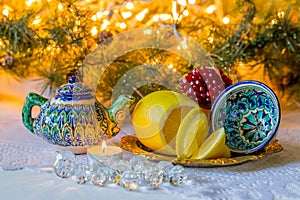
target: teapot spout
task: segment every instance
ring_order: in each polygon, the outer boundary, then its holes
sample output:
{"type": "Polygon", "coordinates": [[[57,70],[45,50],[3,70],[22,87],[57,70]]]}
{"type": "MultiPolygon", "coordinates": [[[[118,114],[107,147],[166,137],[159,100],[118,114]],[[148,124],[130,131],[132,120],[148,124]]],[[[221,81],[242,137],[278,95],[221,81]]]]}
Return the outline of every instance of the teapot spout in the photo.
{"type": "Polygon", "coordinates": [[[116,101],[114,103],[108,110],[108,114],[110,117],[111,121],[117,125],[121,125],[125,118],[125,114],[126,110],[135,100],[135,99],[133,96],[129,95],[120,95],[116,101]]]}

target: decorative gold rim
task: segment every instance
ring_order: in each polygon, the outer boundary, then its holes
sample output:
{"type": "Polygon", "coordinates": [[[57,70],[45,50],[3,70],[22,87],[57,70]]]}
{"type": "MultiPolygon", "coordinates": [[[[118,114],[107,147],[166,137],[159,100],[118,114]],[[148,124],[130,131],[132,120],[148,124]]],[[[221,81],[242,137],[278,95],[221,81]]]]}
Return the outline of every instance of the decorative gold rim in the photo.
{"type": "Polygon", "coordinates": [[[175,164],[178,164],[187,167],[213,167],[230,166],[240,164],[254,160],[259,159],[267,155],[277,153],[283,150],[283,146],[278,143],[278,140],[275,140],[270,143],[263,149],[259,151],[252,154],[239,156],[234,156],[230,158],[222,158],[202,160],[190,159],[182,159],[170,156],[163,155],[152,152],[146,147],[142,145],[134,135],[129,135],[121,138],[121,142],[120,147],[125,150],[137,155],[143,155],[148,158],[154,160],[166,160],[171,161],[175,164]]]}

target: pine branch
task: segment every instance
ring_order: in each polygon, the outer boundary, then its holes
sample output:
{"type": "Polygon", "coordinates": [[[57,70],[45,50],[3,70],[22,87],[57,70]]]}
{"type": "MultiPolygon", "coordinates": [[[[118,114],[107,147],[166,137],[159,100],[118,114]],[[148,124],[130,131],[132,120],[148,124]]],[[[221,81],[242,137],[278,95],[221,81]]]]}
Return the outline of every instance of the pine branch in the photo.
{"type": "Polygon", "coordinates": [[[30,53],[34,49],[39,46],[38,39],[37,41],[38,36],[35,31],[28,27],[28,22],[32,16],[34,14],[32,13],[28,13],[28,14],[20,19],[13,19],[9,20],[8,18],[3,18],[1,22],[0,23],[0,39],[1,37],[3,44],[4,42],[4,49],[6,52],[19,53],[25,53],[29,51],[30,53]]]}
{"type": "Polygon", "coordinates": [[[219,63],[221,68],[229,68],[229,69],[235,66],[236,62],[242,58],[245,57],[245,52],[247,47],[250,40],[250,34],[253,23],[252,23],[257,11],[255,5],[252,1],[248,0],[250,1],[237,1],[237,6],[242,10],[239,12],[245,13],[242,18],[236,29],[230,38],[224,40],[224,42],[220,44],[215,46],[215,47],[212,51],[212,53],[220,56],[222,60],[216,60],[217,63],[219,63]],[[247,8],[245,10],[241,9],[243,8],[247,8]]]}
{"type": "MultiPolygon", "coordinates": [[[[283,16],[278,14],[279,9],[272,7],[261,10],[255,5],[253,0],[237,1],[238,14],[234,11],[231,23],[224,25],[217,14],[209,14],[205,12],[206,5],[202,2],[196,5],[188,6],[177,6],[178,18],[175,20],[169,2],[148,2],[147,0],[93,1],[88,4],[84,1],[70,0],[60,0],[63,6],[62,10],[57,10],[57,3],[53,1],[40,11],[30,12],[26,11],[24,16],[9,15],[9,17],[3,16],[0,22],[0,66],[7,71],[21,77],[31,74],[37,74],[43,78],[45,91],[49,89],[53,90],[58,86],[66,82],[68,74],[79,70],[83,61],[96,45],[110,43],[106,38],[123,31],[116,23],[125,22],[128,29],[151,27],[162,24],[173,29],[173,33],[184,34],[196,39],[213,57],[217,65],[224,71],[234,73],[240,61],[247,65],[263,67],[268,77],[284,91],[295,91],[294,88],[300,88],[300,38],[299,15],[290,8],[285,11],[283,16]],[[135,16],[147,8],[148,12],[140,22],[135,16]],[[160,13],[169,13],[172,17],[168,20],[160,21],[160,13]],[[124,19],[122,15],[123,10],[132,12],[132,17],[124,19]],[[31,23],[40,15],[43,21],[36,26],[31,23]],[[135,5],[134,9],[128,10],[125,6],[129,1],[135,5]],[[103,14],[101,19],[92,20],[90,19],[99,12],[103,14]],[[98,36],[90,34],[93,27],[98,27],[98,36]],[[182,14],[185,8],[190,12],[188,18],[182,14]],[[107,27],[102,27],[104,20],[111,22],[107,27]],[[256,19],[263,14],[263,20],[256,19]],[[159,21],[153,21],[158,15],[159,21]]],[[[99,88],[105,88],[102,92],[106,99],[111,98],[111,90],[122,75],[137,66],[157,62],[164,65],[172,63],[177,71],[183,74],[191,70],[192,66],[186,61],[175,59],[173,55],[163,51],[146,49],[132,52],[120,57],[109,67],[110,73],[104,76],[99,88]]],[[[154,89],[161,89],[160,85],[150,84],[144,87],[136,88],[141,96],[154,89]]],[[[158,75],[162,82],[171,79],[171,72],[165,71],[163,76],[158,75]]],[[[146,70],[144,76],[154,77],[156,72],[146,70]]],[[[292,0],[286,2],[291,4],[292,0]]]]}

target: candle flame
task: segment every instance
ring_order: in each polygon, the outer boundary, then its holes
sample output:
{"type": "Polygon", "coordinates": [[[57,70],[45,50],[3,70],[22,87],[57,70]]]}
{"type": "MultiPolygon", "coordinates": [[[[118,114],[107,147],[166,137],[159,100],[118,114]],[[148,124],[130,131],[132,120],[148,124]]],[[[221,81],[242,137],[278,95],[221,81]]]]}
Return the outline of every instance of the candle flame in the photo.
{"type": "Polygon", "coordinates": [[[105,141],[103,141],[102,144],[102,152],[104,153],[106,151],[107,145],[105,141]]]}

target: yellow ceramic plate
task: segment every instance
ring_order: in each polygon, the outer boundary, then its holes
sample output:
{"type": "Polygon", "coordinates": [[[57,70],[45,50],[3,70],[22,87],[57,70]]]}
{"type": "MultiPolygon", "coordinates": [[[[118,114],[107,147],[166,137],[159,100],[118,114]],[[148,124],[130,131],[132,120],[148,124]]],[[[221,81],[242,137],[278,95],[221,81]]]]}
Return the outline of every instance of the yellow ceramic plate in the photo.
{"type": "Polygon", "coordinates": [[[230,158],[223,158],[204,160],[184,159],[180,159],[175,157],[167,156],[155,153],[146,147],[142,145],[134,135],[129,135],[121,138],[121,148],[128,151],[138,155],[143,155],[148,158],[154,160],[166,160],[171,161],[175,164],[179,164],[183,166],[190,167],[213,167],[228,166],[240,164],[250,161],[259,159],[269,154],[277,153],[283,150],[283,147],[279,144],[277,140],[272,142],[267,145],[264,149],[257,152],[249,155],[239,156],[234,156],[230,158]]]}

